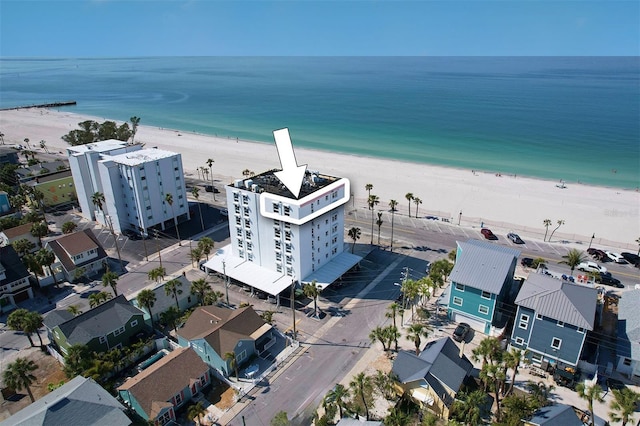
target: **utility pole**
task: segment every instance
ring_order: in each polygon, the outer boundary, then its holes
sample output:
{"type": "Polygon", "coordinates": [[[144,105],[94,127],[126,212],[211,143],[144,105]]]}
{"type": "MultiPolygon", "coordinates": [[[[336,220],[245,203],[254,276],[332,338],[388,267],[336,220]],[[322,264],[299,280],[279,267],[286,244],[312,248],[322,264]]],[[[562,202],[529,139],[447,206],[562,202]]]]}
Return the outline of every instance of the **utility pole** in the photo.
{"type": "Polygon", "coordinates": [[[145,253],[145,261],[148,261],[148,252],[146,244],[146,239],[148,235],[144,229],[141,233],[142,240],[145,253]]]}
{"type": "Polygon", "coordinates": [[[296,328],[295,309],[295,278],[296,277],[292,278],[291,291],[291,307],[293,319],[293,340],[296,340],[297,336],[296,328]]]}
{"type": "Polygon", "coordinates": [[[121,272],[125,272],[121,257],[121,256],[116,236],[113,228],[112,221],[110,215],[106,215],[106,218],[109,225],[110,232],[114,240],[114,242],[118,257],[121,269],[121,272]]]}
{"type": "Polygon", "coordinates": [[[222,260],[223,271],[224,277],[224,281],[226,296],[226,300],[227,306],[230,306],[228,290],[228,278],[226,274],[226,264],[225,260],[222,260]]]}
{"type": "Polygon", "coordinates": [[[158,252],[159,261],[160,265],[160,268],[162,268],[162,264],[161,253],[158,236],[158,230],[156,229],[154,229],[154,234],[156,241],[158,252]]]}

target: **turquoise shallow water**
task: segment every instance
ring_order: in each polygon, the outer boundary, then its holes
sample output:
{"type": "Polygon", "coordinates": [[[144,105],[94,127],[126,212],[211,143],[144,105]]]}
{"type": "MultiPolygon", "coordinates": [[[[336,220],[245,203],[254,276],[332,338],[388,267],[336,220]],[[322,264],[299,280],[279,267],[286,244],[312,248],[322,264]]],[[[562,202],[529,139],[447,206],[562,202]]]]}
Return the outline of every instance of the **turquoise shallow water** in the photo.
{"type": "Polygon", "coordinates": [[[0,107],[74,99],[79,103],[69,111],[125,121],[136,114],[143,124],[273,143],[272,130],[288,126],[296,146],[424,163],[624,188],[640,187],[640,58],[589,58],[500,58],[347,57],[331,58],[216,57],[170,58],[56,59],[0,59],[0,107]]]}

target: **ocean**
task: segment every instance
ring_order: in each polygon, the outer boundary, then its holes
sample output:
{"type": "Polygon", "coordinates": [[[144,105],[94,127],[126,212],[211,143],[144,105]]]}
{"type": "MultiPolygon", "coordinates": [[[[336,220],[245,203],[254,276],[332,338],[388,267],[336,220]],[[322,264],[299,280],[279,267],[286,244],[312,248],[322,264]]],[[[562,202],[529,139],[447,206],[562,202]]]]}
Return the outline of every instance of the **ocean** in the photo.
{"type": "Polygon", "coordinates": [[[124,122],[137,115],[141,124],[274,144],[272,131],[288,126],[294,146],[429,164],[621,188],[640,187],[640,57],[157,57],[151,58],[53,59],[0,59],[0,108],[70,100],[78,104],[65,110],[124,122]]]}

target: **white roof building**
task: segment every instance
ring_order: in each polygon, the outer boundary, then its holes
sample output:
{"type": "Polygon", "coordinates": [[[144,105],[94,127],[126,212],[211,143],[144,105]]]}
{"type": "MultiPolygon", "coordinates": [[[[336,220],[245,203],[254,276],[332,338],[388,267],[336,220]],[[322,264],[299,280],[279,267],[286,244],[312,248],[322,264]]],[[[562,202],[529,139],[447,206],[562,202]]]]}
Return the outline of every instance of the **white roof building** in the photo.
{"type": "Polygon", "coordinates": [[[249,178],[237,180],[226,188],[226,192],[231,244],[220,249],[204,266],[271,295],[277,295],[297,280],[302,284],[316,280],[318,286],[323,288],[329,285],[361,260],[359,256],[344,251],[344,205],[350,198],[349,180],[306,171],[299,196],[295,197],[276,176],[272,170],[249,178]]]}
{"type": "Polygon", "coordinates": [[[157,149],[142,149],[142,145],[129,145],[125,142],[112,140],[71,147],[67,149],[79,203],[85,217],[109,226],[109,218],[116,233],[128,229],[145,233],[150,228],[158,225],[164,230],[166,225],[173,226],[174,215],[180,221],[190,219],[181,158],[180,154],[157,149]],[[102,211],[93,204],[92,197],[97,192],[104,194],[105,200],[102,207],[102,211]],[[173,205],[168,205],[165,200],[166,193],[173,196],[173,205]]]}

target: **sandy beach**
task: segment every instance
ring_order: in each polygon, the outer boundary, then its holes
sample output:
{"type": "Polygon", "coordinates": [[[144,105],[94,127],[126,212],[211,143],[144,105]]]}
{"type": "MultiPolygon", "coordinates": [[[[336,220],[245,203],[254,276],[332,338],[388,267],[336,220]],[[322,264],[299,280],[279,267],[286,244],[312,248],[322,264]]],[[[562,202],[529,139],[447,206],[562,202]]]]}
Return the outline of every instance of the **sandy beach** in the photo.
{"type": "MultiPolygon", "coordinates": [[[[479,228],[483,223],[501,237],[510,231],[518,232],[525,239],[543,239],[545,231],[543,221],[548,218],[553,222],[549,233],[560,219],[566,222],[554,233],[553,241],[564,240],[572,244],[584,244],[585,249],[594,233],[593,245],[624,251],[637,251],[638,245],[635,241],[640,235],[640,195],[638,191],[567,183],[563,189],[561,183],[496,173],[489,173],[318,151],[296,147],[295,128],[290,130],[298,164],[307,164],[309,169],[332,175],[350,178],[354,202],[346,205],[351,208],[366,208],[367,192],[364,185],[373,184],[372,192],[381,200],[376,210],[388,211],[389,199],[398,200],[398,214],[408,215],[408,203],[404,195],[410,192],[422,200],[418,213],[420,217],[431,215],[446,219],[455,225],[479,228]]],[[[256,143],[141,125],[136,135],[136,142],[144,143],[146,147],[155,147],[181,153],[185,172],[189,177],[197,177],[197,168],[205,165],[209,157],[215,161],[213,166],[214,184],[221,186],[241,177],[244,169],[258,172],[281,167],[275,144],[256,143]]],[[[29,138],[32,148],[40,152],[39,141],[45,139],[48,150],[65,152],[67,145],[60,137],[77,128],[77,123],[90,119],[101,123],[109,118],[84,116],[68,112],[42,109],[0,111],[0,130],[4,135],[5,144],[24,144],[23,139],[29,138]]],[[[416,204],[411,203],[411,215],[415,215],[416,204]]]]}

